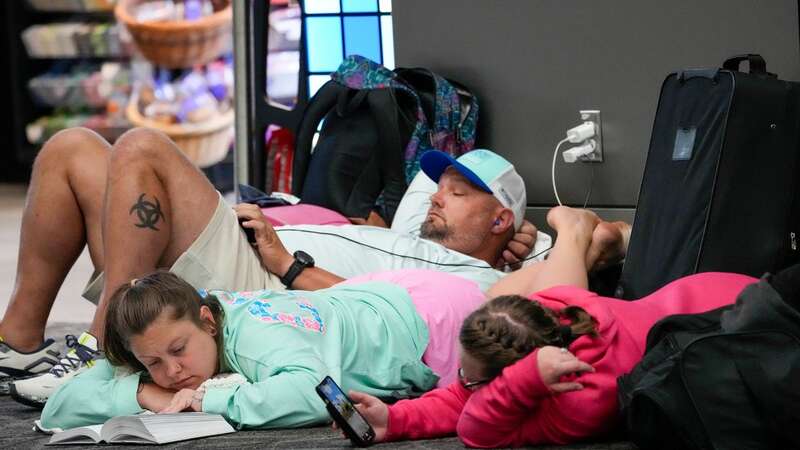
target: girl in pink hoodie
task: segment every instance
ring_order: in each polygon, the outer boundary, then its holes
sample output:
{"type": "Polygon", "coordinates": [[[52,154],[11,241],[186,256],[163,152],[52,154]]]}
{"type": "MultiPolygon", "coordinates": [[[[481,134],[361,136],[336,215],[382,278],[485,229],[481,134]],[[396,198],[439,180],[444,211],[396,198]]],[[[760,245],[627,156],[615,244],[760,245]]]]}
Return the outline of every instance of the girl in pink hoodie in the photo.
{"type": "Polygon", "coordinates": [[[474,447],[507,447],[550,443],[563,444],[603,436],[617,426],[617,377],[631,370],[643,355],[647,332],[656,321],[670,314],[698,313],[733,303],[738,293],[756,279],[736,274],[708,273],[683,278],[636,302],[601,297],[587,290],[586,268],[611,253],[624,251],[626,229],[620,225],[601,222],[594,213],[560,207],[548,213],[548,222],[559,234],[547,261],[516,272],[493,287],[488,296],[497,296],[467,317],[460,332],[460,359],[459,380],[414,400],[405,400],[389,406],[374,397],[358,392],[350,393],[358,408],[376,430],[376,441],[430,438],[456,434],[466,445],[474,447]]]}

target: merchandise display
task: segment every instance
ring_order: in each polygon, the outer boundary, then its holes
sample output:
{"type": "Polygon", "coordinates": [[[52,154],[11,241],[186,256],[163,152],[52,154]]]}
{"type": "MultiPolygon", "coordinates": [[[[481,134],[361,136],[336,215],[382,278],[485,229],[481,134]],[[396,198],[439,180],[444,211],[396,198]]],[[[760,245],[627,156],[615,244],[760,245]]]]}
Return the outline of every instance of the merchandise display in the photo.
{"type": "Polygon", "coordinates": [[[198,167],[207,167],[221,160],[228,154],[233,134],[232,8],[230,0],[16,0],[9,8],[10,20],[17,22],[18,37],[14,65],[23,68],[12,77],[18,105],[14,118],[16,155],[21,162],[31,163],[43,143],[59,130],[78,126],[92,129],[113,143],[122,133],[135,126],[156,128],[170,136],[198,167]]]}
{"type": "Polygon", "coordinates": [[[129,53],[127,47],[123,45],[120,36],[121,29],[115,24],[105,23],[64,22],[33,25],[22,31],[22,38],[29,57],[34,58],[67,58],[90,57],[126,57],[129,53]]]}
{"type": "Polygon", "coordinates": [[[20,105],[15,116],[15,128],[20,130],[18,155],[23,160],[31,160],[40,146],[53,134],[65,128],[79,126],[91,128],[112,142],[132,125],[125,117],[125,109],[131,93],[130,57],[133,48],[126,30],[114,21],[113,10],[116,0],[69,0],[49,1],[29,0],[9,8],[14,20],[19,22],[20,44],[14,65],[21,68],[19,75],[12,78],[17,90],[24,92],[19,98],[20,105]]]}
{"type": "Polygon", "coordinates": [[[56,64],[49,72],[32,78],[27,84],[33,101],[42,106],[55,108],[55,114],[40,117],[26,126],[26,137],[31,144],[41,143],[61,129],[74,126],[81,126],[93,129],[108,139],[113,140],[131,126],[123,114],[131,91],[130,70],[127,63],[107,62],[99,65],[83,63],[72,66],[68,72],[64,72],[65,63],[56,64]]]}
{"type": "Polygon", "coordinates": [[[232,8],[230,0],[201,1],[197,0],[143,2],[131,0],[120,0],[114,10],[118,23],[126,28],[141,55],[155,65],[172,69],[182,69],[198,64],[206,64],[232,51],[232,8]]]}
{"type": "Polygon", "coordinates": [[[214,14],[214,7],[212,2],[208,0],[188,0],[182,1],[162,0],[141,3],[135,6],[133,14],[138,22],[158,21],[195,20],[214,14]]]}
{"type": "Polygon", "coordinates": [[[221,161],[228,153],[233,137],[233,75],[231,50],[232,46],[232,7],[230,0],[184,0],[148,1],[120,0],[115,7],[115,18],[128,31],[137,51],[150,65],[141,65],[142,70],[134,70],[135,89],[126,109],[126,117],[133,125],[158,129],[171,138],[193,163],[200,167],[208,167],[221,161]]]}
{"type": "Polygon", "coordinates": [[[130,122],[119,116],[110,116],[102,114],[54,114],[56,115],[44,116],[27,125],[25,131],[28,141],[33,144],[41,144],[58,131],[68,128],[75,127],[82,127],[89,128],[97,132],[107,140],[113,141],[120,135],[130,128],[130,122]]]}
{"type": "Polygon", "coordinates": [[[170,70],[160,69],[143,80],[139,80],[141,85],[136,96],[139,112],[144,118],[164,124],[187,123],[200,123],[210,120],[230,110],[232,106],[233,84],[233,73],[232,62],[229,58],[184,71],[174,78],[170,70]]]}
{"type": "Polygon", "coordinates": [[[107,62],[99,65],[82,63],[71,67],[68,72],[63,72],[64,64],[59,64],[46,73],[37,76],[28,81],[28,86],[32,99],[39,104],[47,106],[65,108],[69,110],[78,110],[84,108],[105,108],[112,97],[118,102],[130,94],[130,70],[127,64],[112,62],[107,62]]]}
{"type": "Polygon", "coordinates": [[[208,167],[221,161],[227,154],[233,139],[233,78],[232,59],[228,57],[208,64],[181,71],[171,71],[167,69],[154,69],[148,64],[141,65],[135,70],[136,88],[126,110],[126,117],[134,125],[158,129],[168,135],[193,163],[200,167],[208,167]]]}
{"type": "Polygon", "coordinates": [[[109,11],[114,7],[114,0],[28,0],[28,3],[32,9],[39,11],[56,12],[86,12],[109,11]]]}
{"type": "Polygon", "coordinates": [[[277,5],[271,4],[269,18],[266,82],[266,91],[270,104],[277,105],[282,105],[288,108],[294,107],[297,102],[300,61],[301,15],[300,5],[277,5]]]}

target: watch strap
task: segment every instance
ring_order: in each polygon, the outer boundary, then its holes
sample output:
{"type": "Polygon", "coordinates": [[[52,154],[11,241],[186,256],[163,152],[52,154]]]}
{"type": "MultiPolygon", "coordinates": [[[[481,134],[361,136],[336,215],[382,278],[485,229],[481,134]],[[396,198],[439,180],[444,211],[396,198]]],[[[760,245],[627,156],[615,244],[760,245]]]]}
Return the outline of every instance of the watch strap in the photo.
{"type": "Polygon", "coordinates": [[[291,288],[294,281],[306,267],[296,259],[294,261],[284,276],[280,278],[281,283],[285,285],[287,289],[291,288]]]}

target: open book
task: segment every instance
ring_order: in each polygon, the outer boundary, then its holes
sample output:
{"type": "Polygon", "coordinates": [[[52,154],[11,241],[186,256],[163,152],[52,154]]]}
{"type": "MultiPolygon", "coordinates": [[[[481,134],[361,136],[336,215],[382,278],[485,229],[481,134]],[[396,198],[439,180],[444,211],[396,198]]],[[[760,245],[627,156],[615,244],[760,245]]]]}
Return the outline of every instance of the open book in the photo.
{"type": "Polygon", "coordinates": [[[221,415],[198,412],[185,412],[172,414],[142,414],[130,416],[121,416],[110,419],[105,424],[80,427],[70,429],[54,434],[47,444],[91,444],[96,443],[161,444],[216,435],[231,433],[235,431],[225,420],[221,415]]]}

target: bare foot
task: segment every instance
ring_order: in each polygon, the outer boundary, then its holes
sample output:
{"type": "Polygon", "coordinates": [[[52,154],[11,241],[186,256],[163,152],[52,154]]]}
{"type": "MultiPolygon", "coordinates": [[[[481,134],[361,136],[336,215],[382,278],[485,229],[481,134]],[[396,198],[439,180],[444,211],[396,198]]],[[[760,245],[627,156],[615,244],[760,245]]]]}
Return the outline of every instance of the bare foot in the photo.
{"type": "Polygon", "coordinates": [[[564,206],[559,206],[551,209],[547,215],[547,223],[559,234],[565,231],[570,230],[581,236],[591,237],[592,232],[600,221],[599,217],[592,211],[584,209],[577,209],[564,206]]]}
{"type": "Polygon", "coordinates": [[[602,221],[597,224],[592,234],[592,241],[588,250],[586,259],[587,267],[591,270],[598,270],[621,261],[625,257],[627,250],[631,232],[631,225],[622,221],[612,222],[606,222],[602,221]]]}

